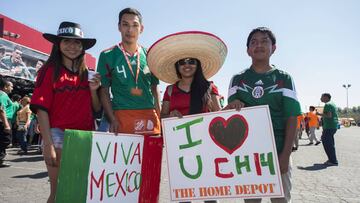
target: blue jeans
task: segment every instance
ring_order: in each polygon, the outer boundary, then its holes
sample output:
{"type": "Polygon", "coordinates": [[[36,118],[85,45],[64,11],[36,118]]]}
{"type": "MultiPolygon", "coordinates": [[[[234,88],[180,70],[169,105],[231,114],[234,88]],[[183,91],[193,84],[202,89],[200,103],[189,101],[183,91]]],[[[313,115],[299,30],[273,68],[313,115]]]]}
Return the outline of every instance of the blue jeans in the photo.
{"type": "Polygon", "coordinates": [[[323,137],[321,137],[324,149],[329,161],[332,163],[338,163],[338,161],[336,157],[335,145],[334,136],[337,130],[338,129],[323,129],[322,136],[323,137]]]}
{"type": "Polygon", "coordinates": [[[27,134],[27,130],[17,130],[16,132],[16,136],[19,142],[21,149],[25,152],[27,152],[27,140],[26,138],[27,134]]]}

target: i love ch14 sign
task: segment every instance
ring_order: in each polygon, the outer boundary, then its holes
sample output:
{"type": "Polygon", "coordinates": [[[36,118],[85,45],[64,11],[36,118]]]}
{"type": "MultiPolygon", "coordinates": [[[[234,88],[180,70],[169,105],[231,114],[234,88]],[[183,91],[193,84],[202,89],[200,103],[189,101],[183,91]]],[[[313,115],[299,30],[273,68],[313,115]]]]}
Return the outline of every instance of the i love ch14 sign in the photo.
{"type": "Polygon", "coordinates": [[[283,191],[270,114],[268,107],[267,105],[240,109],[242,111],[237,111],[233,110],[216,112],[187,116],[180,118],[170,118],[162,120],[163,133],[165,144],[168,168],[171,201],[198,200],[232,198],[241,198],[284,197],[283,191]]]}

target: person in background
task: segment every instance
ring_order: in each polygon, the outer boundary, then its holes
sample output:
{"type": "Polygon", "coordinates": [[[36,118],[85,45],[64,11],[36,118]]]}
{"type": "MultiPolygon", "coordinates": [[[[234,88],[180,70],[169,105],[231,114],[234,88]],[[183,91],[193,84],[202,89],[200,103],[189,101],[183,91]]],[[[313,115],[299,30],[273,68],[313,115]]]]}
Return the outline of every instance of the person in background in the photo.
{"type": "Polygon", "coordinates": [[[29,69],[31,74],[30,76],[30,80],[36,80],[37,74],[40,68],[43,66],[44,62],[43,60],[39,59],[36,64],[35,67],[36,68],[30,69],[29,69]]]}
{"type": "Polygon", "coordinates": [[[8,94],[12,92],[13,86],[11,82],[4,79],[5,78],[0,78],[0,168],[3,167],[7,167],[11,165],[7,163],[3,163],[6,156],[6,149],[11,142],[11,123],[10,121],[12,117],[13,108],[12,107],[12,102],[9,97],[8,94]]]}
{"type": "Polygon", "coordinates": [[[319,145],[321,143],[317,138],[315,132],[319,125],[319,120],[317,115],[316,114],[314,105],[309,107],[309,112],[307,114],[309,126],[309,135],[310,133],[309,140],[310,140],[309,145],[310,145],[314,144],[314,140],[315,141],[315,145],[319,145]]]}
{"type": "Polygon", "coordinates": [[[30,109],[30,98],[26,96],[22,98],[20,102],[22,107],[17,113],[16,122],[16,127],[17,125],[16,132],[16,136],[20,144],[21,150],[17,153],[20,154],[26,154],[28,153],[27,144],[27,134],[30,124],[31,120],[30,118],[32,113],[30,109]]]}
{"type": "Polygon", "coordinates": [[[58,175],[65,129],[88,130],[88,131],[95,130],[93,113],[100,111],[101,107],[97,92],[100,85],[100,78],[99,74],[95,75],[89,82],[88,77],[88,68],[85,63],[85,51],[95,45],[97,39],[85,38],[80,25],[72,22],[62,22],[59,27],[57,35],[47,33],[43,34],[44,38],[54,44],[49,58],[45,64],[40,68],[31,101],[31,110],[37,114],[43,141],[43,153],[50,180],[50,194],[47,202],[51,203],[55,202],[57,181],[58,175]]]}
{"type": "Polygon", "coordinates": [[[121,43],[114,46],[101,52],[98,62],[97,71],[101,76],[100,98],[106,116],[109,123],[109,131],[115,133],[124,133],[148,135],[156,135],[160,134],[160,122],[159,118],[160,108],[158,92],[157,86],[159,83],[158,79],[154,77],[147,66],[146,55],[147,50],[138,44],[138,39],[144,28],[142,21],[142,17],[139,11],[133,8],[125,8],[119,14],[118,29],[121,34],[121,43]],[[110,87],[113,98],[110,100],[110,87]]]}
{"type": "MultiPolygon", "coordinates": [[[[291,156],[292,148],[296,134],[297,116],[301,114],[301,110],[300,105],[297,99],[294,82],[291,76],[287,73],[270,64],[270,58],[276,49],[276,40],[275,36],[271,30],[265,27],[258,27],[250,32],[247,39],[247,52],[252,60],[251,67],[236,75],[231,79],[228,96],[228,105],[223,109],[235,109],[239,110],[243,107],[248,107],[260,105],[269,105],[270,112],[274,133],[277,150],[283,188],[284,188],[284,198],[271,198],[271,202],[291,202],[291,195],[290,191],[292,186],[291,181],[291,156]]],[[[245,203],[254,202],[261,202],[261,199],[245,199],[245,203]]]]}
{"type": "Polygon", "coordinates": [[[36,72],[38,72],[41,67],[43,66],[44,62],[44,61],[39,59],[36,64],[35,67],[36,72]]]}
{"type": "Polygon", "coordinates": [[[296,134],[294,142],[294,148],[293,146],[292,151],[294,151],[298,150],[299,143],[299,139],[301,138],[302,133],[302,129],[304,125],[304,117],[306,117],[302,114],[298,116],[297,117],[297,123],[296,134]]]}
{"type": "Polygon", "coordinates": [[[15,147],[19,144],[19,142],[16,135],[17,127],[16,123],[17,113],[21,108],[22,107],[20,103],[21,97],[21,96],[17,94],[13,94],[11,97],[12,102],[13,112],[14,112],[11,120],[12,134],[12,146],[15,147]]]}
{"type": "Polygon", "coordinates": [[[335,143],[334,136],[337,130],[338,120],[337,110],[336,106],[331,100],[331,95],[328,93],[323,93],[320,99],[321,101],[325,103],[324,110],[323,108],[323,113],[316,112],[316,114],[322,116],[323,122],[323,130],[321,138],[325,152],[328,158],[328,160],[323,164],[327,165],[332,166],[337,166],[338,162],[336,154],[335,143]]]}

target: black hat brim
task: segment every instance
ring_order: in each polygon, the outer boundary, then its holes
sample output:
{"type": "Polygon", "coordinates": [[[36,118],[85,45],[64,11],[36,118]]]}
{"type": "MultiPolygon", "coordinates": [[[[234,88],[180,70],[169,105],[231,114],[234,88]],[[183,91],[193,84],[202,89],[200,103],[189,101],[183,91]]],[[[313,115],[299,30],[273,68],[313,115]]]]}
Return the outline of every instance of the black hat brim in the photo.
{"type": "Polygon", "coordinates": [[[62,39],[75,39],[81,41],[84,50],[90,49],[92,47],[96,44],[96,39],[92,38],[83,38],[71,36],[59,36],[52,34],[48,33],[44,33],[43,36],[45,39],[54,44],[58,44],[61,40],[62,39]]]}

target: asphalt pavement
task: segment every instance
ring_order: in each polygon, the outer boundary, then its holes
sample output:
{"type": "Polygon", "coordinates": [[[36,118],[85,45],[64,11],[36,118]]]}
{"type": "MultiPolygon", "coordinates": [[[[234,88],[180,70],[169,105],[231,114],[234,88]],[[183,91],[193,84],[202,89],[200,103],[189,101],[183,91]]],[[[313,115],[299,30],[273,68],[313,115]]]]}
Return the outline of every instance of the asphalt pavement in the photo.
{"type": "MultiPolygon", "coordinates": [[[[339,166],[327,166],[323,164],[327,159],[321,144],[317,146],[313,145],[308,145],[309,140],[305,139],[306,135],[299,141],[300,145],[298,150],[292,154],[293,166],[293,178],[292,201],[295,203],[310,203],[315,202],[319,203],[338,202],[360,203],[360,127],[342,128],[338,130],[335,136],[337,155],[339,162],[339,166]]],[[[6,162],[11,164],[11,167],[0,168],[0,203],[18,203],[45,202],[49,193],[49,184],[45,165],[42,156],[37,151],[37,147],[31,147],[27,155],[17,155],[19,148],[8,148],[7,153],[6,162]]],[[[166,165],[165,154],[164,155],[160,191],[160,202],[165,203],[170,202],[169,187],[166,165]]],[[[243,202],[243,200],[231,200],[227,199],[218,201],[224,203],[232,203],[243,202]]],[[[316,134],[319,139],[321,134],[321,130],[317,130],[316,134]]],[[[262,202],[270,202],[267,198],[262,202]]]]}

